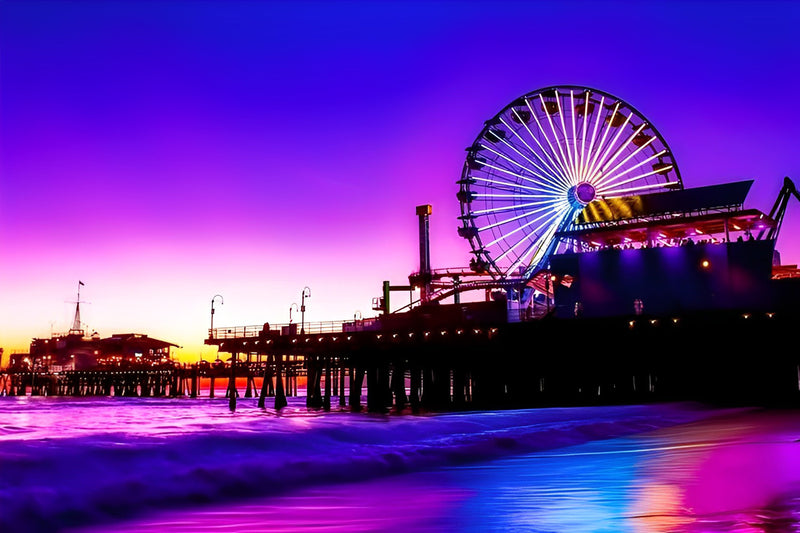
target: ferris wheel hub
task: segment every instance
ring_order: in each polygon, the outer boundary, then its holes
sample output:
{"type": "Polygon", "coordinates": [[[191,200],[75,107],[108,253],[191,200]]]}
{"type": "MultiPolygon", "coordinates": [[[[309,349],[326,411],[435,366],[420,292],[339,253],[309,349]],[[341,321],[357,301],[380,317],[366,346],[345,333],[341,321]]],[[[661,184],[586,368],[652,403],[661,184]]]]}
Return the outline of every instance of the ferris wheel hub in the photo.
{"type": "Polygon", "coordinates": [[[594,186],[587,182],[582,182],[569,189],[569,199],[571,204],[577,206],[584,206],[593,201],[596,195],[596,190],[594,186]]]}

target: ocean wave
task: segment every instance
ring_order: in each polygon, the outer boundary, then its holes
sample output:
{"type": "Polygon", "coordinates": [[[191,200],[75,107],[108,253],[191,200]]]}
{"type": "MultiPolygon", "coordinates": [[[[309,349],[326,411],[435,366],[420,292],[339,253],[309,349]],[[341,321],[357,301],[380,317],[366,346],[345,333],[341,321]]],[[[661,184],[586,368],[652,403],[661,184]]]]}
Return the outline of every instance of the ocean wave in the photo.
{"type": "Polygon", "coordinates": [[[288,417],[279,421],[245,417],[243,422],[183,434],[145,435],[118,431],[74,437],[0,442],[0,530],[8,532],[53,532],[90,524],[121,520],[157,510],[281,493],[309,485],[353,481],[575,445],[592,440],[617,437],[696,420],[716,413],[688,403],[650,406],[625,406],[462,413],[421,416],[388,416],[331,412],[317,417],[288,417]]]}

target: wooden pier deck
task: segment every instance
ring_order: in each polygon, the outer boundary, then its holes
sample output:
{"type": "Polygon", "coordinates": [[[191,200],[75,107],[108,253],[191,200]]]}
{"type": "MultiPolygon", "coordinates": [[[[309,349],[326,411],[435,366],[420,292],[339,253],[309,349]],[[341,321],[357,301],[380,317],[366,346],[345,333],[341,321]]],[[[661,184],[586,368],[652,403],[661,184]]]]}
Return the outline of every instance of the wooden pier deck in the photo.
{"type": "Polygon", "coordinates": [[[669,317],[635,316],[622,318],[565,320],[548,318],[520,323],[432,320],[428,317],[398,322],[328,323],[308,324],[303,334],[286,325],[219,328],[210,332],[205,344],[217,346],[221,358],[215,363],[174,364],[148,369],[69,371],[57,373],[0,372],[0,395],[30,394],[76,396],[198,397],[202,396],[257,397],[260,407],[283,408],[287,397],[305,394],[308,409],[330,409],[333,401],[341,408],[378,412],[433,411],[629,403],[686,400],[731,404],[800,406],[800,354],[769,340],[792,337],[800,322],[799,314],[751,313],[706,313],[694,316],[669,317]]]}

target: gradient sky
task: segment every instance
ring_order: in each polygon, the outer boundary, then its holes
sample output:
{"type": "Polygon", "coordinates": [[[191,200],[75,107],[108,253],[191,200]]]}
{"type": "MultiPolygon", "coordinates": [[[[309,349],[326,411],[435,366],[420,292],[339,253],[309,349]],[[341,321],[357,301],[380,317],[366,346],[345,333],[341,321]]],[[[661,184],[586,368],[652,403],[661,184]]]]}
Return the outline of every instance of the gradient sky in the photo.
{"type": "MultiPolygon", "coordinates": [[[[103,336],[134,331],[179,344],[178,357],[189,362],[216,352],[202,345],[209,325],[211,297],[223,295],[214,320],[217,326],[288,322],[291,303],[299,304],[303,287],[310,286],[306,322],[373,316],[371,298],[380,294],[382,280],[404,285],[418,265],[416,204],[431,204],[431,252],[433,268],[465,266],[470,258],[469,242],[457,236],[459,205],[455,195],[466,153],[487,120],[520,95],[554,84],[586,85],[612,94],[631,104],[658,129],[672,149],[686,188],[754,178],[745,206],[769,212],[787,175],[800,183],[800,107],[797,102],[800,2],[688,1],[439,2],[71,1],[0,1],[0,348],[26,352],[31,338],[70,329],[78,280],[82,280],[82,321],[103,336]]],[[[800,263],[800,204],[792,200],[777,244],[784,264],[800,263]]]]}

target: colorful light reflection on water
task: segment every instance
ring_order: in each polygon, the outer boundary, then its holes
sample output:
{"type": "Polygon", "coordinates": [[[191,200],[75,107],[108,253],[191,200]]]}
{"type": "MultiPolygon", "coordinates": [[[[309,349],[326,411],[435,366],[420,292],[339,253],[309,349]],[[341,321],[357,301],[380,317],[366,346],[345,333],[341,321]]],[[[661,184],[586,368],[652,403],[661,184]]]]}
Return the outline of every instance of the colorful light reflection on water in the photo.
{"type": "MultiPolygon", "coordinates": [[[[228,530],[240,532],[366,532],[519,531],[544,532],[629,532],[633,533],[702,532],[800,532],[800,413],[793,411],[739,412],[650,432],[461,465],[346,484],[317,485],[277,496],[169,512],[115,527],[119,533],[138,531],[198,532],[228,530]]],[[[104,529],[88,529],[80,531],[98,533],[104,529]]]]}

